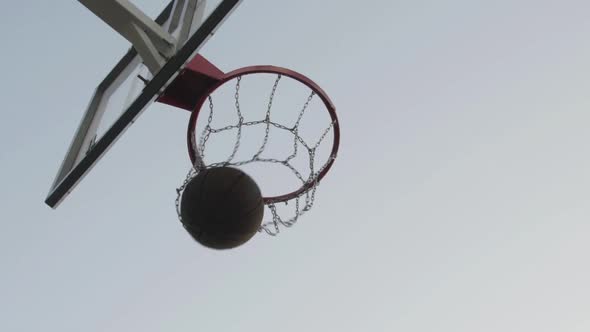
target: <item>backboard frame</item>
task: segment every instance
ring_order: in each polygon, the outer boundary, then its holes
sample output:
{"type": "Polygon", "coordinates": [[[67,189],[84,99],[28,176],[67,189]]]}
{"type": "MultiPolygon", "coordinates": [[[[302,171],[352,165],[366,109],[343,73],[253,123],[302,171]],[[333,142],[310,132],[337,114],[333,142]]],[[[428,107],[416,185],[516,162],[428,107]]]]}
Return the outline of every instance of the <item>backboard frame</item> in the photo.
{"type": "MultiPolygon", "coordinates": [[[[176,52],[146,84],[140,94],[127,108],[105,133],[102,137],[95,141],[88,142],[88,134],[94,118],[99,110],[99,105],[105,92],[130,65],[139,58],[137,51],[132,47],[115,66],[98,86],[93,95],[54,181],[46,198],[45,203],[52,208],[56,208],[136,119],[146,109],[149,104],[153,103],[164,90],[176,77],[189,60],[197,54],[199,50],[215,32],[224,21],[236,8],[243,0],[222,0],[219,4],[188,39],[184,45],[176,52]],[[80,154],[87,149],[84,156],[78,161],[80,154]]],[[[172,13],[174,2],[172,0],[155,21],[161,25],[169,18],[172,13]]]]}

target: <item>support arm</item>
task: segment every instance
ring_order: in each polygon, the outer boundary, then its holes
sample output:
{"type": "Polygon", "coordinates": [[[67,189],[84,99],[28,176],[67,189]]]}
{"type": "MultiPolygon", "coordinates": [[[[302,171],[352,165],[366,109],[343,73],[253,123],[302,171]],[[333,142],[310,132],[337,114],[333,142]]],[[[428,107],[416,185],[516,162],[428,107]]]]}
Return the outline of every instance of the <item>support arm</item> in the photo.
{"type": "Polygon", "coordinates": [[[152,74],[155,74],[165,62],[167,57],[172,55],[176,46],[176,40],[159,25],[128,0],[78,0],[80,2],[126,39],[131,42],[152,74]]]}

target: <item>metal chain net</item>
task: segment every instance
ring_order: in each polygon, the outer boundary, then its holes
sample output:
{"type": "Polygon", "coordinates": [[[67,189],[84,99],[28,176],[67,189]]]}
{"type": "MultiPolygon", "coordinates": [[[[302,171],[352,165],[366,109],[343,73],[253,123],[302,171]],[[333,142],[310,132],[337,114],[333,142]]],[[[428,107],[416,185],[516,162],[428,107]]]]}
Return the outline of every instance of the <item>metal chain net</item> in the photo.
{"type": "Polygon", "coordinates": [[[282,76],[277,74],[268,100],[264,119],[250,121],[246,121],[240,108],[240,90],[241,76],[236,78],[234,98],[234,104],[237,117],[237,123],[214,129],[211,125],[214,115],[213,97],[208,96],[209,114],[206,124],[200,136],[198,145],[195,147],[201,158],[188,173],[180,187],[176,189],[177,195],[175,202],[178,218],[182,221],[180,210],[180,202],[183,191],[190,181],[202,170],[206,168],[229,166],[238,167],[253,163],[269,163],[282,165],[291,171],[301,183],[302,186],[309,185],[308,189],[296,196],[287,200],[264,203],[273,216],[271,220],[264,221],[258,231],[274,236],[280,232],[280,226],[290,227],[296,223],[300,217],[310,210],[313,206],[320,173],[324,170],[336,156],[330,155],[319,169],[315,168],[316,151],[335,125],[332,121],[314,144],[309,144],[299,134],[299,127],[302,119],[312,99],[316,96],[315,92],[311,91],[299,113],[295,124],[289,127],[271,120],[271,114],[274,96],[282,76]],[[212,135],[236,129],[235,142],[231,153],[225,161],[208,164],[204,163],[207,143],[212,135]],[[286,131],[292,135],[291,153],[284,159],[265,158],[261,157],[267,146],[271,127],[286,131]],[[245,160],[235,161],[234,158],[239,150],[242,137],[242,127],[263,126],[265,134],[261,144],[253,156],[245,160]],[[294,167],[291,162],[303,149],[309,158],[309,172],[307,177],[303,176],[301,172],[294,167]],[[290,204],[294,204],[294,213],[287,217],[281,216],[277,208],[278,204],[290,204]]]}

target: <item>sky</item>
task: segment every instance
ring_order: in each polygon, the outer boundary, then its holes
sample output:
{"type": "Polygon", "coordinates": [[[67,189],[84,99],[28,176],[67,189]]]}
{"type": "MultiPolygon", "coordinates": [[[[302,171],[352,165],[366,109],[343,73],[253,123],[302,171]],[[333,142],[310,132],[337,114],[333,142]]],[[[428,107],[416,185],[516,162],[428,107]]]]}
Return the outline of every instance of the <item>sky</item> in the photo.
{"type": "MultiPolygon", "coordinates": [[[[76,1],[10,1],[0,13],[0,37],[4,42],[0,91],[3,103],[0,127],[0,331],[405,331],[555,331],[580,332],[590,330],[590,267],[588,263],[590,223],[590,153],[587,148],[590,101],[590,5],[585,1],[512,0],[480,1],[244,1],[201,52],[224,71],[254,64],[271,64],[292,68],[311,77],[326,90],[336,105],[342,133],[341,149],[333,169],[320,186],[315,207],[296,224],[275,237],[259,234],[242,247],[228,251],[212,251],[193,242],[178,222],[174,208],[175,191],[189,167],[185,141],[188,113],[157,105],[147,110],[56,211],[43,202],[94,88],[130,45],[76,1]]],[[[133,1],[152,18],[166,5],[166,1],[133,1]]]]}

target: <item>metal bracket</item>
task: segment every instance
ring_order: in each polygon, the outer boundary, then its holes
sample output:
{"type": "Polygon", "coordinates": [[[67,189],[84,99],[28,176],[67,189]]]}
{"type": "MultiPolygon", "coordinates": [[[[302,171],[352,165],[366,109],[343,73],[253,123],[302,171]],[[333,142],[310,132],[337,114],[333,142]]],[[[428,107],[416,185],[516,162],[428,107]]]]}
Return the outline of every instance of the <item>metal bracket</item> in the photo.
{"type": "Polygon", "coordinates": [[[128,0],[78,0],[80,2],[132,44],[152,74],[155,75],[160,69],[170,56],[174,54],[177,42],[175,38],[128,0]]]}

